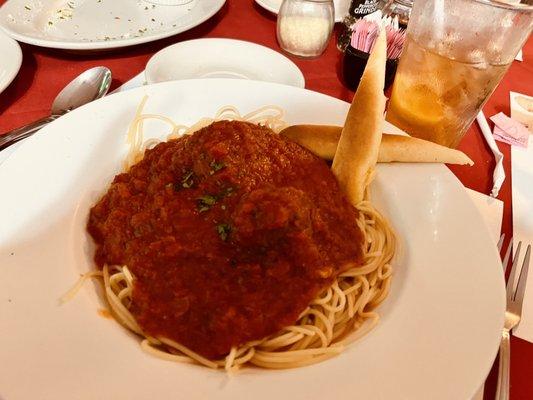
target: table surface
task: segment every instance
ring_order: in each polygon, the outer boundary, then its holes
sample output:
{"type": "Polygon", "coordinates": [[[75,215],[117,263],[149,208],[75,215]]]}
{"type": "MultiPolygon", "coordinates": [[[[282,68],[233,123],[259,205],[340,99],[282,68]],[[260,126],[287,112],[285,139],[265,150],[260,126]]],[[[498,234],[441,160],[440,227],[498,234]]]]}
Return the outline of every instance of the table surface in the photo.
{"type": "MultiPolygon", "coordinates": [[[[170,38],[151,43],[104,53],[86,54],[75,54],[21,44],[23,52],[23,62],[20,72],[13,82],[0,96],[0,132],[4,132],[46,115],[55,96],[70,80],[86,69],[100,65],[108,66],[113,72],[113,90],[144,70],[147,60],[157,51],[175,42],[204,37],[219,37],[241,39],[264,45],[280,52],[275,35],[276,17],[260,7],[252,0],[228,0],[224,7],[212,18],[194,29],[170,38]]],[[[306,88],[339,98],[350,102],[354,93],[342,85],[340,78],[341,55],[332,39],[324,54],[317,59],[307,60],[289,56],[303,72],[306,80],[306,88]]],[[[458,147],[474,160],[475,167],[451,166],[452,171],[466,187],[486,194],[490,193],[494,163],[492,154],[485,143],[477,124],[473,124],[458,147]]],[[[509,90],[532,95],[533,59],[533,40],[531,37],[524,48],[523,62],[515,62],[483,109],[487,117],[501,111],[509,115],[509,90]]],[[[533,381],[531,375],[533,368],[533,345],[513,336],[512,340],[511,377],[511,400],[533,399],[533,381]]],[[[504,155],[504,166],[507,177],[498,197],[504,202],[504,211],[502,229],[508,239],[512,236],[512,226],[510,149],[508,145],[498,143],[504,155]]],[[[493,368],[487,380],[484,399],[494,399],[497,370],[493,368]]],[[[0,5],[6,1],[0,0],[0,5]]]]}

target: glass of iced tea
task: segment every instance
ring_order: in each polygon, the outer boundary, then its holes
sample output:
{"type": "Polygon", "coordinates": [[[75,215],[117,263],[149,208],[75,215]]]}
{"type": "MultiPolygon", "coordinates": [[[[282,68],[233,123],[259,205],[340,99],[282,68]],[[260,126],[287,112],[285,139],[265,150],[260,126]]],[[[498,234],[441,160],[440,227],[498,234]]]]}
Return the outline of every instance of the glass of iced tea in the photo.
{"type": "Polygon", "coordinates": [[[526,3],[483,0],[419,0],[414,3],[407,31],[406,40],[399,64],[388,108],[386,119],[411,135],[450,147],[456,147],[479,111],[500,81],[531,32],[533,25],[533,6],[531,0],[526,3]]]}

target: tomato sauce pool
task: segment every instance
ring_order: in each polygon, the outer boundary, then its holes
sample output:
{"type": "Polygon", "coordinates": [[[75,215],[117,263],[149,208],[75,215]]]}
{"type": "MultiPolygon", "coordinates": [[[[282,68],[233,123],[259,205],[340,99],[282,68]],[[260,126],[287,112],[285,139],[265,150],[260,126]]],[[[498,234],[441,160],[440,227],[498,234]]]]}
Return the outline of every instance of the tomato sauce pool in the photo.
{"type": "Polygon", "coordinates": [[[360,264],[362,260],[362,234],[356,223],[358,213],[341,192],[337,181],[325,162],[297,144],[279,136],[267,128],[244,122],[220,121],[191,135],[159,144],[146,152],[144,158],[127,172],[116,176],[107,193],[90,211],[88,230],[97,245],[95,259],[98,265],[127,265],[135,277],[130,310],[145,333],[153,337],[169,338],[208,358],[219,358],[227,354],[231,348],[275,333],[284,327],[295,323],[299,315],[320,292],[330,285],[338,274],[347,268],[348,263],[360,264]]]}

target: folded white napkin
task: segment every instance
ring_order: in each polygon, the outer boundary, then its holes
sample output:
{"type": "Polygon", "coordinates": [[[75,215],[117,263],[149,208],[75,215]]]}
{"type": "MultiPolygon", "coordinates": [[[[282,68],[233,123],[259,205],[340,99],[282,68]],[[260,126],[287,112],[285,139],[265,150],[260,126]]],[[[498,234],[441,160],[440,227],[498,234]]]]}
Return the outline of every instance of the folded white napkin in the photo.
{"type": "Polygon", "coordinates": [[[491,192],[491,196],[497,197],[500,189],[506,177],[503,165],[503,155],[499,149],[496,143],[486,119],[484,114],[481,109],[476,117],[476,119],[479,125],[481,131],[489,147],[493,153],[496,163],[495,168],[493,174],[493,187],[491,192]]]}
{"type": "MultiPolygon", "coordinates": [[[[513,215],[513,240],[515,244],[523,240],[522,251],[522,258],[525,253],[527,244],[533,244],[533,135],[529,135],[529,144],[527,148],[519,148],[514,146],[511,148],[513,185],[512,183],[513,215]]],[[[514,330],[512,334],[533,343],[533,274],[531,266],[530,266],[523,305],[521,322],[514,330]]]]}
{"type": "Polygon", "coordinates": [[[495,246],[496,246],[500,238],[503,214],[503,207],[504,203],[500,200],[486,195],[470,189],[466,189],[471,199],[480,213],[491,235],[495,246]]]}

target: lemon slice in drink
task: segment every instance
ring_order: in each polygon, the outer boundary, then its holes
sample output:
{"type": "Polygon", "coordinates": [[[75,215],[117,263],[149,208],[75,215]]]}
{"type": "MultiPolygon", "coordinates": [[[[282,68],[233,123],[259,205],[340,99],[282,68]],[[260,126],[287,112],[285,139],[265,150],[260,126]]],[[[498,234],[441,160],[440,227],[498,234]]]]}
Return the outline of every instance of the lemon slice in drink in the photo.
{"type": "Polygon", "coordinates": [[[444,114],[438,95],[428,86],[424,84],[417,84],[415,85],[406,87],[393,94],[390,105],[397,115],[401,115],[404,120],[409,121],[409,123],[420,127],[425,126],[434,126],[442,121],[444,114]]]}

